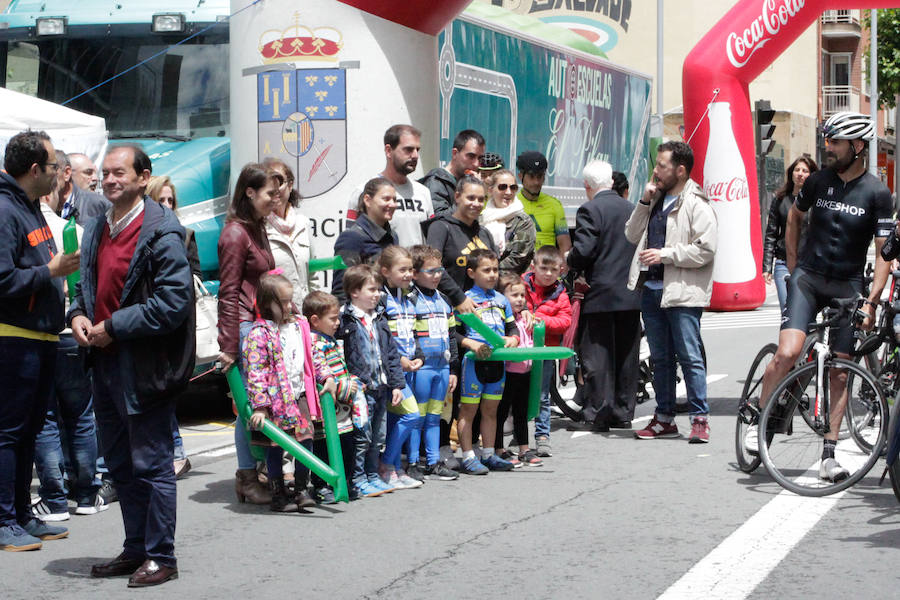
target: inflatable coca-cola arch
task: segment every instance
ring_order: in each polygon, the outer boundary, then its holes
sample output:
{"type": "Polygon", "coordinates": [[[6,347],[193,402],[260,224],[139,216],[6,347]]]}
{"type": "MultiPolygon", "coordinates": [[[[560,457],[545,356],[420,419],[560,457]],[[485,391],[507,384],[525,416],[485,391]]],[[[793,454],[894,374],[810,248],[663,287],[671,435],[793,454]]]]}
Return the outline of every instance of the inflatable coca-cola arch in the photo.
{"type": "Polygon", "coordinates": [[[900,6],[899,1],[857,0],[739,0],[696,45],[685,59],[682,79],[685,129],[694,152],[695,162],[692,177],[706,190],[718,217],[719,241],[714,273],[714,284],[711,308],[717,310],[744,310],[759,307],[765,301],[765,286],[761,276],[762,238],[761,234],[755,156],[755,146],[748,85],[791,44],[826,9],[883,8],[900,6]]]}

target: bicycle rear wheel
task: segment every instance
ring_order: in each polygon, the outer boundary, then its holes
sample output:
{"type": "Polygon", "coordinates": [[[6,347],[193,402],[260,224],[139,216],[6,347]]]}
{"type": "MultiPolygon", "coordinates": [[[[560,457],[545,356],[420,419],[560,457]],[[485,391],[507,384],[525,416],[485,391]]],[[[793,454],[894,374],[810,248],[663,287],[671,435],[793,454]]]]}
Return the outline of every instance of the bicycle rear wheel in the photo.
{"type": "Polygon", "coordinates": [[[736,457],[739,468],[746,473],[750,473],[759,467],[760,461],[757,448],[746,448],[745,440],[748,428],[758,423],[759,412],[758,408],[763,376],[768,365],[774,357],[777,347],[773,342],[764,346],[758,353],[752,362],[743,386],[738,409],[735,432],[735,445],[736,457]]]}
{"type": "Polygon", "coordinates": [[[825,496],[847,489],[865,476],[880,457],[887,437],[887,403],[875,378],[869,372],[852,361],[834,358],[826,361],[824,366],[823,383],[828,386],[831,369],[839,369],[848,371],[848,397],[871,396],[878,408],[871,422],[859,424],[859,434],[866,440],[871,450],[866,450],[850,439],[840,440],[837,445],[835,458],[849,473],[843,478],[833,482],[819,477],[825,417],[811,429],[801,412],[806,411],[809,419],[815,402],[818,379],[815,362],[804,365],[789,373],[778,385],[760,416],[759,437],[767,442],[760,444],[760,456],[770,475],[785,489],[804,496],[825,496]]]}

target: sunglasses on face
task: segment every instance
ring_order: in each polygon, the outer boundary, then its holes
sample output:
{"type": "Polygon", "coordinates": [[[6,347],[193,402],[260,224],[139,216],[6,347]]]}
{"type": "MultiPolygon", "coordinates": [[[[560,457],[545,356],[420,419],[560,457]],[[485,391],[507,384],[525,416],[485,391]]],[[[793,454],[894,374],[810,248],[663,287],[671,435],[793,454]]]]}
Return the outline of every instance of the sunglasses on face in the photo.
{"type": "Polygon", "coordinates": [[[444,273],[445,269],[444,267],[436,267],[434,268],[421,270],[421,272],[427,275],[431,275],[442,274],[444,273]]]}
{"type": "Polygon", "coordinates": [[[496,186],[499,191],[504,192],[508,189],[515,193],[518,189],[520,187],[516,184],[509,184],[501,183],[496,186]]]}

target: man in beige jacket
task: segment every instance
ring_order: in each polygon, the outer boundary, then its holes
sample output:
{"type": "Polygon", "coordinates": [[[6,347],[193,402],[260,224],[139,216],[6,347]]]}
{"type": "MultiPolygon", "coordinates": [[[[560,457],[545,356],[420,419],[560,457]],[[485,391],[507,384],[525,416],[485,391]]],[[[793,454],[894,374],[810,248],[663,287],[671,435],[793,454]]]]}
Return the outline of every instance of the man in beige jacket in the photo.
{"type": "Polygon", "coordinates": [[[700,188],[689,176],[694,163],[692,149],[683,142],[667,142],[659,146],[652,182],[648,184],[626,225],[626,238],[637,246],[630,269],[628,287],[641,290],[641,310],[653,365],[653,382],[657,404],[655,415],[646,428],[634,433],[637,439],[671,438],[680,436],[675,422],[676,354],[684,377],[690,409],[691,424],[690,443],[708,443],[709,435],[706,372],[700,329],[700,320],[704,308],[709,304],[712,288],[712,274],[717,238],[717,221],[713,210],[700,188]]]}

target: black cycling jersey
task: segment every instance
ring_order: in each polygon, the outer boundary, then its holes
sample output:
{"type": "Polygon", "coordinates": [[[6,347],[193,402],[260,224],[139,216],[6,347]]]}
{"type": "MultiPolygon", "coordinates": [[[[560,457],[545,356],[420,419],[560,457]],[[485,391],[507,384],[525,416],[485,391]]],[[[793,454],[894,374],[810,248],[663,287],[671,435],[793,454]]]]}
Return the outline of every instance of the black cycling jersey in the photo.
{"type": "Polygon", "coordinates": [[[862,279],[868,249],[873,237],[883,238],[888,236],[893,228],[891,192],[873,175],[866,173],[851,181],[845,183],[832,168],[816,171],[807,178],[795,203],[796,207],[803,212],[810,211],[810,219],[805,242],[797,264],[808,271],[818,273],[833,279],[862,279]]]}

